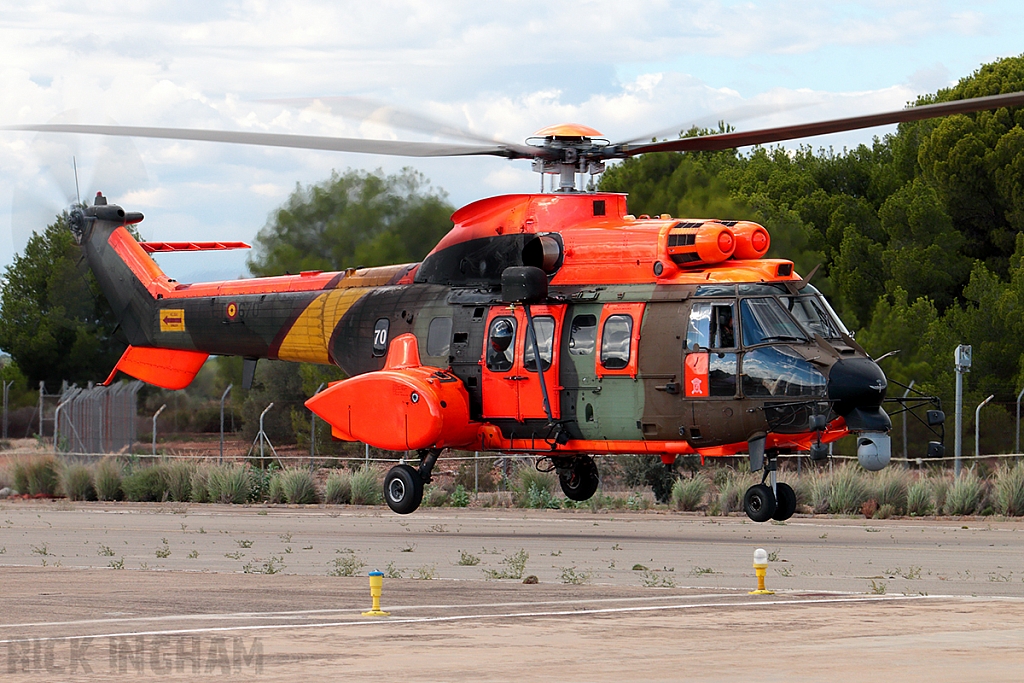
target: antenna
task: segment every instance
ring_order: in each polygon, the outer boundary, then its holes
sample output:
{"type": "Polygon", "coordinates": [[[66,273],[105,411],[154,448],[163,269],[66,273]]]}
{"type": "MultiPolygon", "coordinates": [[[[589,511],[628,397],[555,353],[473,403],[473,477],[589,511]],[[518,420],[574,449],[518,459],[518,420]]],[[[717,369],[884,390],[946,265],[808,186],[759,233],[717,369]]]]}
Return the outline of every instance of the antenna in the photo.
{"type": "Polygon", "coordinates": [[[73,155],[73,166],[75,178],[76,186],[76,194],[77,204],[81,205],[78,176],[77,171],[77,165],[75,157],[73,155]]]}

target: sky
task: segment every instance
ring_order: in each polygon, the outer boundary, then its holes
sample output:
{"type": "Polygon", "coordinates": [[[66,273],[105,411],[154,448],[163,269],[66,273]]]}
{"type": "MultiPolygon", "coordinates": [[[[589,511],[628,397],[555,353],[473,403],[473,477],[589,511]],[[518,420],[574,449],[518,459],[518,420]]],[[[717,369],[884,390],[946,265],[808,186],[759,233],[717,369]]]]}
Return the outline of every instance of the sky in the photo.
{"type": "MultiPolygon", "coordinates": [[[[1024,4],[1007,0],[973,2],[869,0],[825,3],[815,0],[756,2],[578,0],[572,3],[433,0],[230,2],[97,0],[89,4],[42,0],[31,4],[0,0],[0,126],[55,122],[157,126],[411,140],[447,140],[430,132],[411,132],[333,108],[317,98],[356,97],[420,114],[489,138],[518,143],[546,124],[574,121],[594,127],[615,141],[727,119],[740,130],[892,110],[969,75],[984,63],[1024,52],[1024,4]],[[302,98],[302,104],[267,101],[302,98]]],[[[22,250],[32,229],[40,229],[75,198],[74,165],[83,199],[103,190],[112,202],[147,215],[140,232],[147,240],[251,240],[293,190],[349,168],[395,172],[408,165],[420,171],[457,206],[494,194],[535,191],[540,183],[527,162],[488,158],[420,159],[251,147],[213,143],[122,139],[0,131],[0,269],[22,250]]],[[[184,282],[245,276],[246,252],[162,255],[158,260],[170,276],[184,282]]],[[[892,127],[808,139],[802,143],[839,149],[868,142],[892,127]]]]}

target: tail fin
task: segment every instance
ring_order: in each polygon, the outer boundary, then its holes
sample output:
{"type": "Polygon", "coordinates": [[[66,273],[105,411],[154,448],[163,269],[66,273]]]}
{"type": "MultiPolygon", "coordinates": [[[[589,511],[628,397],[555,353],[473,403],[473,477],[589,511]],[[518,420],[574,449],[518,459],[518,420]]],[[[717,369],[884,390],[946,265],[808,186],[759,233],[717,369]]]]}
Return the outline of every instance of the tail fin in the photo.
{"type": "Polygon", "coordinates": [[[105,198],[98,194],[95,206],[73,212],[71,223],[76,239],[83,248],[87,260],[123,331],[133,346],[154,346],[152,322],[157,301],[176,286],[145,251],[126,227],[142,221],[144,215],[133,212],[126,212],[119,206],[106,204],[105,198]]]}

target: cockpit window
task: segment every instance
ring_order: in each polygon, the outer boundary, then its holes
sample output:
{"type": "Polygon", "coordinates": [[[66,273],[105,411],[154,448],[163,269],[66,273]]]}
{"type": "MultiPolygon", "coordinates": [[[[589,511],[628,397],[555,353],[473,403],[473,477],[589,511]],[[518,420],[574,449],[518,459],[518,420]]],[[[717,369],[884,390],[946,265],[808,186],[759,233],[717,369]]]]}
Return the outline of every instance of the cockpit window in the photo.
{"type": "Polygon", "coordinates": [[[705,302],[695,302],[691,307],[686,343],[686,348],[720,349],[735,348],[736,344],[733,303],[705,302]]]}
{"type": "Polygon", "coordinates": [[[774,341],[789,342],[807,342],[807,335],[786,311],[776,298],[772,297],[742,299],[741,304],[743,339],[745,347],[774,341]]]}
{"type": "MultiPolygon", "coordinates": [[[[537,335],[537,345],[543,370],[547,370],[551,367],[555,322],[554,318],[549,316],[539,316],[532,319],[537,335]]],[[[527,326],[526,333],[526,343],[523,356],[525,370],[532,372],[537,372],[537,366],[534,353],[532,330],[527,326]]]]}

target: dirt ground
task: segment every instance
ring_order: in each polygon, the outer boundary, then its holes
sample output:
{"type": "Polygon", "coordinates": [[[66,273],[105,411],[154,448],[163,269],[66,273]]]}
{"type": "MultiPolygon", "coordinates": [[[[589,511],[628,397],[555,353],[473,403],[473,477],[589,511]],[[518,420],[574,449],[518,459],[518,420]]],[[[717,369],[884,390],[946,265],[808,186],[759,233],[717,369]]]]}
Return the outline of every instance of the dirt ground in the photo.
{"type": "Polygon", "coordinates": [[[391,679],[426,681],[586,680],[805,681],[837,680],[1019,681],[1024,670],[1024,522],[988,520],[885,520],[796,518],[785,524],[758,525],[739,517],[714,518],[674,513],[430,509],[403,518],[380,508],[110,504],[20,501],[0,504],[0,674],[12,680],[122,680],[132,677],[189,679],[305,681],[312,675],[342,680],[391,679]],[[382,601],[388,617],[361,617],[370,604],[366,571],[376,568],[389,573],[382,601]],[[756,582],[750,561],[757,546],[770,551],[767,585],[775,595],[747,595],[756,582]],[[486,575],[515,573],[515,559],[528,555],[522,573],[539,577],[536,585],[486,575]]]}

